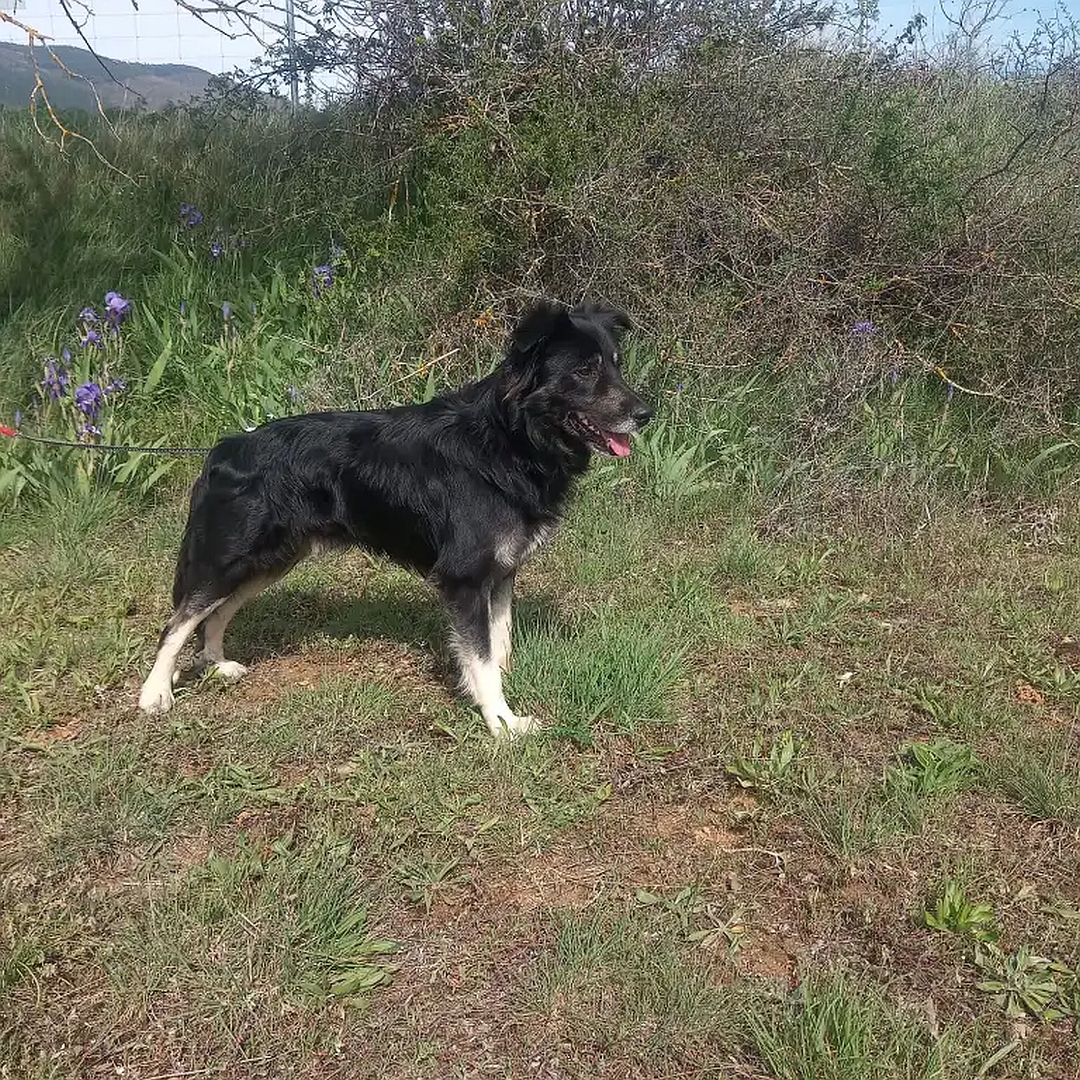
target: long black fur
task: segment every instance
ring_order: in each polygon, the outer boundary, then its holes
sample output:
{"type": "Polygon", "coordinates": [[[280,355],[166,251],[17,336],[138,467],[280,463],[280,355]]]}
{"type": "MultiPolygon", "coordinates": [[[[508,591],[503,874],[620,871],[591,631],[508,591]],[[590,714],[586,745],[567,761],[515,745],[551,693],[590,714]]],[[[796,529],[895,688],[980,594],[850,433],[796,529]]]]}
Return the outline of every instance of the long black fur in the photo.
{"type": "Polygon", "coordinates": [[[188,522],[179,553],[172,596],[176,611],[162,637],[185,615],[211,607],[254,579],[280,577],[315,546],[358,545],[415,570],[438,587],[457,631],[482,658],[489,654],[491,631],[486,613],[492,591],[515,570],[533,538],[545,535],[560,520],[575,479],[586,471],[593,451],[602,449],[604,431],[629,434],[650,419],[651,411],[622,378],[616,346],[628,323],[620,313],[605,307],[565,308],[542,302],[519,322],[508,343],[505,361],[489,376],[424,404],[367,412],[320,412],[273,421],[250,432],[225,437],[212,450],[192,491],[188,522]]]}

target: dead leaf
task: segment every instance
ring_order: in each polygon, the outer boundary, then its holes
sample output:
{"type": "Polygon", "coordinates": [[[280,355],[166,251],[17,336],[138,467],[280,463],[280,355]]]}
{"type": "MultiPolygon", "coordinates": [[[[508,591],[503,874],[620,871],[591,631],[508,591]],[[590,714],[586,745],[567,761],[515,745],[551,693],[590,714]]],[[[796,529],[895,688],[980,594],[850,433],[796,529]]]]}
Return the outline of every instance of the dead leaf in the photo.
{"type": "Polygon", "coordinates": [[[27,749],[45,750],[55,743],[70,741],[76,738],[81,733],[83,725],[81,719],[71,718],[65,722],[28,734],[23,741],[27,749]]]}
{"type": "Polygon", "coordinates": [[[1021,681],[1016,684],[1016,702],[1028,705],[1040,705],[1044,703],[1044,695],[1036,688],[1027,683],[1021,681]]]}

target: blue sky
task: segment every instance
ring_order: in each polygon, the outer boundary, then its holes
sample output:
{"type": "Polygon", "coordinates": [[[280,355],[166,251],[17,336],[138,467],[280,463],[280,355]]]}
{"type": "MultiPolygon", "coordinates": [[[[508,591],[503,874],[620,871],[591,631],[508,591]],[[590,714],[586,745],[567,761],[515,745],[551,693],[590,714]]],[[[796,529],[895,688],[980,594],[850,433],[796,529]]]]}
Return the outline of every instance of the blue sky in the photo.
{"type": "MultiPolygon", "coordinates": [[[[879,0],[880,16],[878,22],[879,29],[884,31],[891,27],[898,35],[917,12],[921,12],[929,21],[924,33],[928,41],[941,38],[950,28],[942,13],[942,7],[951,14],[959,5],[953,0],[945,0],[943,5],[936,0],[879,0]]],[[[1061,0],[1060,6],[1050,0],[1044,4],[1016,2],[1007,5],[1008,19],[998,24],[994,36],[995,40],[1005,40],[1014,30],[1024,34],[1029,33],[1035,28],[1040,10],[1048,16],[1053,15],[1056,9],[1067,10],[1072,4],[1080,15],[1080,0],[1061,0]]]]}
{"type": "MultiPolygon", "coordinates": [[[[95,14],[86,16],[85,34],[98,52],[110,58],[151,63],[167,62],[192,64],[214,72],[227,71],[261,54],[261,45],[246,36],[231,41],[180,10],[172,0],[138,0],[140,10],[135,13],[130,0],[82,0],[95,14]]],[[[58,44],[82,44],[64,17],[58,0],[0,0],[0,9],[56,39],[58,44]]],[[[897,35],[917,10],[928,18],[927,40],[939,37],[948,29],[936,0],[880,0],[879,30],[886,39],[897,35]]],[[[1013,28],[1026,34],[1034,27],[1039,4],[1018,0],[1008,6],[1009,20],[1000,24],[995,36],[1002,41],[1013,28]]],[[[0,23],[0,40],[25,40],[25,36],[13,27],[0,23]]],[[[1046,0],[1041,9],[1050,15],[1055,7],[1054,0],[1046,0]]],[[[1080,0],[1061,0],[1063,6],[1074,5],[1080,14],[1080,0]]],[[[956,0],[943,0],[947,11],[956,9],[956,0]]],[[[71,0],[74,11],[83,10],[79,0],[71,0]]]]}
{"type": "MultiPolygon", "coordinates": [[[[139,9],[136,13],[130,0],[73,0],[71,7],[85,22],[84,33],[97,51],[108,58],[149,63],[187,63],[216,73],[232,69],[261,54],[262,47],[250,37],[229,38],[218,33],[178,7],[172,0],[137,0],[139,9]],[[92,15],[82,15],[86,7],[94,10],[92,15]]],[[[83,45],[66,19],[58,0],[0,0],[0,9],[63,45],[83,45]]],[[[26,41],[26,35],[11,26],[0,23],[0,40],[26,41]]]]}

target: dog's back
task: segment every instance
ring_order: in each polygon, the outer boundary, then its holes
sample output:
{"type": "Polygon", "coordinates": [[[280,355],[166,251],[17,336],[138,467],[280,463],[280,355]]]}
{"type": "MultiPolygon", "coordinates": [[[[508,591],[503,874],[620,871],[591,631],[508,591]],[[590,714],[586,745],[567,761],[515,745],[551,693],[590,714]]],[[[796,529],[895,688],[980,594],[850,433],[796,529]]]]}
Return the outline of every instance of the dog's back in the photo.
{"type": "Polygon", "coordinates": [[[503,364],[490,377],[428,403],[377,412],[324,412],[274,421],[254,431],[225,438],[213,449],[194,488],[174,580],[174,612],[162,633],[155,664],[140,693],[140,706],[149,712],[166,711],[172,704],[171,686],[178,654],[193,631],[203,636],[198,662],[234,679],[244,673],[242,665],[224,659],[223,632],[240,606],[286,573],[315,546],[357,544],[419,571],[438,587],[453,623],[453,638],[467,685],[493,732],[528,730],[532,720],[512,715],[502,695],[498,669],[509,654],[510,602],[517,567],[557,523],[575,477],[584,472],[593,452],[622,457],[630,453],[629,435],[650,419],[651,411],[622,378],[616,344],[626,318],[604,307],[565,309],[542,303],[518,324],[503,364]]]}
{"type": "Polygon", "coordinates": [[[446,516],[444,486],[434,482],[421,429],[405,411],[382,412],[324,412],[273,421],[253,431],[226,437],[212,450],[194,487],[173,588],[174,605],[195,594],[210,602],[256,574],[272,573],[292,565],[312,546],[359,544],[427,574],[434,561],[437,535],[446,516]]]}

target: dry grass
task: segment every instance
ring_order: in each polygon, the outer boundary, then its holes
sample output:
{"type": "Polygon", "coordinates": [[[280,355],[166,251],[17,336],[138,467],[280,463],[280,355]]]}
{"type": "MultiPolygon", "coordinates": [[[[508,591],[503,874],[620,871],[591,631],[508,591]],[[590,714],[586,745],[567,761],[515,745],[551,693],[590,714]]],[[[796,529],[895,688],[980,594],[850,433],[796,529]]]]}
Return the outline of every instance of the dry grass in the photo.
{"type": "MultiPolygon", "coordinates": [[[[985,1076],[1069,1077],[1073,1018],[1011,1017],[984,991],[970,938],[929,929],[922,918],[951,880],[990,906],[1003,957],[1027,947],[1076,970],[1080,947],[1080,842],[1075,762],[1080,678],[1063,638],[1078,627],[1076,533],[1063,531],[1054,547],[1023,547],[1005,524],[943,515],[911,543],[844,531],[782,541],[757,538],[742,510],[680,527],[643,508],[631,548],[581,582],[582,548],[604,530],[612,496],[595,484],[561,540],[529,573],[514,688],[542,713],[561,701],[570,741],[552,735],[496,752],[446,684],[438,652],[440,620],[421,590],[402,575],[354,557],[313,565],[238,621],[233,641],[253,672],[240,686],[192,685],[166,720],[147,722],[130,708],[163,601],[159,555],[134,553],[107,520],[95,535],[94,598],[139,583],[112,628],[95,630],[44,680],[8,627],[0,819],[3,900],[0,1024],[8,1077],[355,1076],[833,1076],[840,1078],[970,1076],[1002,1050],[985,1076]],[[568,652],[566,641],[602,642],[638,627],[680,658],[662,710],[632,708],[635,679],[670,678],[636,650],[568,652]],[[904,745],[946,739],[978,759],[958,783],[913,769],[904,745]],[[332,980],[374,963],[380,983],[331,993],[332,980]],[[791,731],[794,751],[786,766],[769,756],[791,731]],[[609,705],[586,716],[595,701],[595,685],[609,687],[609,705]]],[[[3,585],[22,613],[35,612],[35,655],[59,654],[85,598],[48,581],[52,549],[38,538],[6,554],[3,585]]]]}

